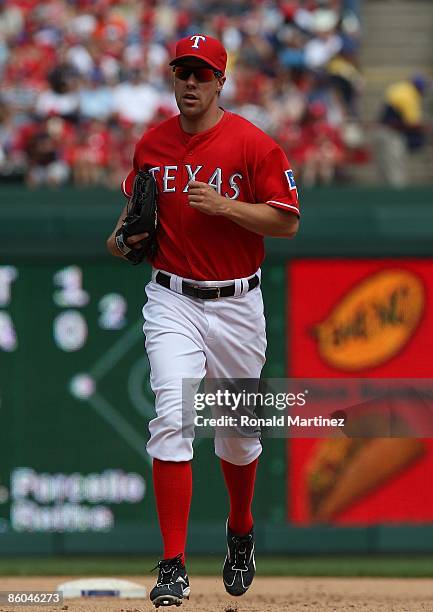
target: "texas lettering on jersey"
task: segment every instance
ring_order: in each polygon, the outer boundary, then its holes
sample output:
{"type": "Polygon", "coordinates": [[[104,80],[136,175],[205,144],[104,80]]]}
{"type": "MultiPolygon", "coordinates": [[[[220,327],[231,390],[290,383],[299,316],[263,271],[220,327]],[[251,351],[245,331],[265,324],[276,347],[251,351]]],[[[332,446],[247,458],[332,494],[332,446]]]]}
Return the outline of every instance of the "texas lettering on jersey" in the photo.
{"type": "MultiPolygon", "coordinates": [[[[230,191],[222,193],[222,189],[224,181],[223,170],[218,167],[212,170],[209,175],[203,165],[192,166],[189,164],[184,164],[187,174],[187,182],[181,190],[184,193],[188,193],[189,185],[189,181],[196,181],[205,182],[214,188],[221,195],[225,195],[228,199],[237,200],[240,193],[240,182],[243,178],[242,173],[238,172],[231,175],[228,180],[230,191]]],[[[158,183],[158,173],[160,173],[163,193],[176,193],[179,170],[179,165],[169,165],[164,167],[159,166],[148,168],[158,183]]]]}
{"type": "Polygon", "coordinates": [[[222,196],[233,202],[239,201],[251,204],[266,204],[299,217],[298,193],[290,165],[282,149],[266,134],[238,115],[225,111],[219,123],[205,132],[194,134],[184,132],[177,115],[146,132],[136,146],[132,169],[121,186],[125,195],[130,198],[135,175],[139,169],[149,170],[154,175],[158,188],[158,253],[153,263],[156,268],[188,279],[205,280],[224,280],[248,277],[256,272],[265,257],[263,236],[250,231],[222,216],[205,214],[188,205],[189,182],[197,181],[209,184],[222,196]]]}

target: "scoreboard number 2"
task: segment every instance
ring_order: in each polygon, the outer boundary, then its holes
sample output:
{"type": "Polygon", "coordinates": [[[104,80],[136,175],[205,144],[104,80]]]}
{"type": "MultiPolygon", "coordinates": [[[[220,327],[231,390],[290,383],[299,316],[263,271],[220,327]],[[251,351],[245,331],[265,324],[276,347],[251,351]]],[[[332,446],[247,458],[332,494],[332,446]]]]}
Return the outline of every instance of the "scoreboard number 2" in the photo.
{"type": "Polygon", "coordinates": [[[126,319],[127,303],[124,297],[117,293],[109,293],[102,297],[99,303],[100,315],[98,321],[101,328],[107,330],[119,330],[126,326],[126,319]]]}

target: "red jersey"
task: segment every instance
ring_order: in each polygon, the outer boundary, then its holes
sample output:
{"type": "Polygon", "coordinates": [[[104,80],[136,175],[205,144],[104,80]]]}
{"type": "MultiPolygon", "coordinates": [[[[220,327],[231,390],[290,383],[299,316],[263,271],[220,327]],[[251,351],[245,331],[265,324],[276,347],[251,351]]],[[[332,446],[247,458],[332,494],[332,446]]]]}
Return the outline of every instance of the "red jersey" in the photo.
{"type": "Polygon", "coordinates": [[[255,273],[264,260],[264,238],[221,216],[209,216],[188,205],[188,182],[194,180],[207,183],[228,199],[251,203],[263,203],[299,215],[297,191],[290,165],[282,149],[267,135],[242,117],[227,111],[213,128],[197,134],[188,134],[182,128],[178,114],[146,132],[136,146],[132,170],[121,186],[125,196],[130,197],[135,174],[140,169],[152,171],[158,186],[158,254],[153,263],[156,268],[190,279],[201,280],[224,280],[247,277],[255,273]]]}

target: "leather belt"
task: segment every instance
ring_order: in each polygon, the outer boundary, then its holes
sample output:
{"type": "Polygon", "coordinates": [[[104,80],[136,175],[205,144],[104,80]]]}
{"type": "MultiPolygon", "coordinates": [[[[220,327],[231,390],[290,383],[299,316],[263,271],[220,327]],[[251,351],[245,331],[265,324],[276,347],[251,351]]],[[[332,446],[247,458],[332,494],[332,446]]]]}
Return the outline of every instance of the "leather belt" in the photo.
{"type": "MultiPolygon", "coordinates": [[[[182,281],[182,294],[191,297],[206,300],[213,300],[218,299],[221,297],[230,297],[235,295],[235,283],[226,286],[216,287],[207,287],[195,285],[192,283],[186,281],[182,281]]],[[[170,290],[170,275],[162,272],[158,271],[155,278],[155,282],[170,290]]],[[[259,277],[256,275],[248,279],[248,291],[250,291],[258,286],[260,282],[259,277]]]]}

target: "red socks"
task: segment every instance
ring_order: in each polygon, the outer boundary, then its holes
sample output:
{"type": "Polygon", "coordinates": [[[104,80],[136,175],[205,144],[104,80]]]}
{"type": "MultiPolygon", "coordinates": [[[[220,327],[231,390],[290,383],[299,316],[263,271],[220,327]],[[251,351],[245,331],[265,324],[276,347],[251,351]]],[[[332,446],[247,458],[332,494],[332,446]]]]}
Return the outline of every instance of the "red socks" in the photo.
{"type": "MultiPolygon", "coordinates": [[[[188,520],[192,494],[192,475],[191,462],[176,462],[153,459],[153,480],[158,516],[164,547],[163,558],[171,558],[181,554],[183,564],[185,551],[188,520]]],[[[245,535],[250,531],[253,525],[251,510],[258,459],[247,465],[238,466],[221,459],[221,464],[230,500],[229,527],[236,535],[245,535]]]]}
{"type": "Polygon", "coordinates": [[[258,463],[258,459],[247,465],[238,466],[221,459],[221,465],[229,495],[230,501],[229,528],[237,535],[246,535],[251,529],[253,525],[253,519],[251,511],[251,505],[253,499],[256,471],[258,463]]]}
{"type": "Polygon", "coordinates": [[[157,510],[164,547],[163,559],[175,557],[181,552],[183,564],[185,561],[184,556],[185,552],[187,529],[192,493],[192,471],[190,462],[176,462],[153,459],[153,479],[157,510]]]}

